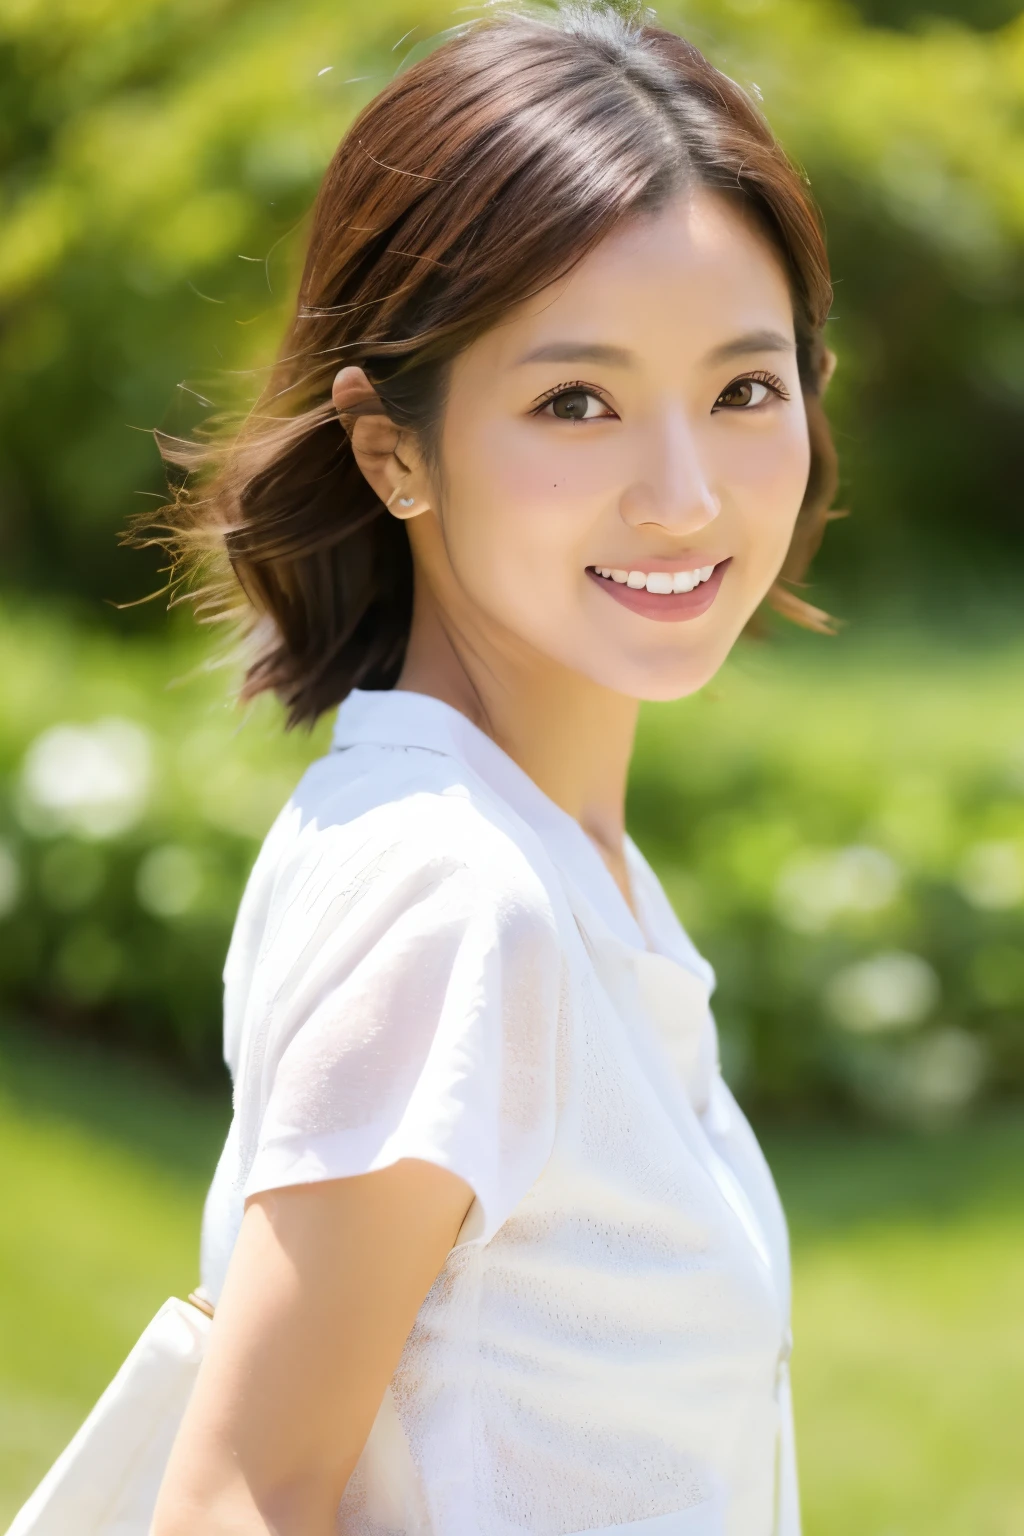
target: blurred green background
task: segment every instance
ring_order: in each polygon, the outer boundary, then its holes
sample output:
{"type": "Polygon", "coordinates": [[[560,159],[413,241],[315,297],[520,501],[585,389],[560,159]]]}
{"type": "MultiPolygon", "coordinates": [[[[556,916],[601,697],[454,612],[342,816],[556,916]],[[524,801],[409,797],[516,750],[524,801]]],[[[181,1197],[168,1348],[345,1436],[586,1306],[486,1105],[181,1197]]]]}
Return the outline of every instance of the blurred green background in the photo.
{"type": "MultiPolygon", "coordinates": [[[[744,646],[700,698],[645,713],[630,796],[630,826],[719,975],[717,1003],[726,1072],[772,1151],[793,1223],[797,1279],[797,1397],[809,1536],[1007,1536],[1024,1528],[1024,1479],[1011,1445],[1023,1386],[1021,1096],[1024,1088],[1024,633],[1019,618],[1024,559],[1024,23],[1011,0],[698,0],[659,11],[758,96],[824,209],[837,287],[830,339],[841,361],[829,398],[850,518],[831,527],[810,596],[848,621],[834,641],[783,630],[744,646]]],[[[238,711],[222,646],[158,602],[125,608],[160,585],[156,560],[118,547],[118,531],[163,485],[151,428],[186,433],[209,413],[253,398],[284,321],[316,181],[347,122],[369,95],[467,13],[429,0],[6,0],[0,14],[0,1137],[10,1211],[0,1231],[0,1521],[34,1482],[166,1292],[192,1282],[200,1201],[228,1110],[219,1039],[219,975],[237,897],[261,836],[325,734],[285,739],[272,704],[238,711]]]]}

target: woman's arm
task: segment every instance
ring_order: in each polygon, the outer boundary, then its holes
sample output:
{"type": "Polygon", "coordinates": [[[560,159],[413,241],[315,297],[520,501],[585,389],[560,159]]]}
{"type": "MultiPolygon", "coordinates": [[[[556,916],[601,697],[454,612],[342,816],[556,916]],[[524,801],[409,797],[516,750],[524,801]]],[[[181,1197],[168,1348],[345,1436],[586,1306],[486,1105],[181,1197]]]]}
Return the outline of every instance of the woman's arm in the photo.
{"type": "Polygon", "coordinates": [[[419,1309],[452,1246],[474,1195],[463,1179],[430,1163],[405,1160],[375,1173],[270,1191],[248,1201],[201,1371],[172,1453],[150,1536],[334,1536],[336,1510],[419,1309]]]}

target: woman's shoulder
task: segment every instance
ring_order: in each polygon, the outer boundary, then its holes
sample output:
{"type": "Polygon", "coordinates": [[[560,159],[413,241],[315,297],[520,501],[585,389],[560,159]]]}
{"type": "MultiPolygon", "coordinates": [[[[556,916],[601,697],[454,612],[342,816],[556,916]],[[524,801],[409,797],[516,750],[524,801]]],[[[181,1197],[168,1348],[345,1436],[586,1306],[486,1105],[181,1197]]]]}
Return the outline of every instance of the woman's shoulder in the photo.
{"type": "Polygon", "coordinates": [[[439,966],[449,965],[466,986],[475,975],[498,978],[499,991],[530,984],[532,995],[548,999],[561,976],[566,933],[554,886],[540,871],[525,828],[456,761],[438,753],[363,745],[320,759],[306,772],[266,838],[243,895],[225,965],[225,1056],[236,1072],[251,999],[281,1018],[315,1011],[318,998],[355,977],[370,997],[413,983],[421,989],[439,966]]]}
{"type": "Polygon", "coordinates": [[[480,917],[490,914],[519,925],[532,919],[555,930],[556,885],[539,839],[499,797],[455,758],[423,749],[363,744],[327,754],[309,767],[269,834],[254,869],[246,899],[261,908],[270,927],[285,910],[301,912],[306,923],[335,922],[359,908],[366,916],[418,906],[423,913],[458,910],[480,917]]]}

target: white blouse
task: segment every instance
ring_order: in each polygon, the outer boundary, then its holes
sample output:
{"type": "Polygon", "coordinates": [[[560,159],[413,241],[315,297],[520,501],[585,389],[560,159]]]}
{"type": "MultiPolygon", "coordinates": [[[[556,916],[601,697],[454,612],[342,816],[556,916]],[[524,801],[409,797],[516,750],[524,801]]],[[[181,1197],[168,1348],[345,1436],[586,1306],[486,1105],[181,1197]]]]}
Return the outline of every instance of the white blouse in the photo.
{"type": "Polygon", "coordinates": [[[248,1196],[265,1189],[362,1173],[413,1156],[456,1171],[476,1195],[456,1243],[422,1307],[338,1515],[338,1536],[569,1536],[799,1536],[788,1377],[789,1271],[785,1223],[771,1177],[751,1131],[720,1075],[709,997],[714,977],[678,924],[655,876],[633,844],[627,844],[636,919],[589,839],[487,736],[445,703],[412,692],[355,692],[340,709],[331,753],[311,766],[266,839],[242,901],[225,971],[225,1053],[235,1084],[233,1123],[207,1201],[203,1231],[203,1283],[216,1301],[248,1196]]]}

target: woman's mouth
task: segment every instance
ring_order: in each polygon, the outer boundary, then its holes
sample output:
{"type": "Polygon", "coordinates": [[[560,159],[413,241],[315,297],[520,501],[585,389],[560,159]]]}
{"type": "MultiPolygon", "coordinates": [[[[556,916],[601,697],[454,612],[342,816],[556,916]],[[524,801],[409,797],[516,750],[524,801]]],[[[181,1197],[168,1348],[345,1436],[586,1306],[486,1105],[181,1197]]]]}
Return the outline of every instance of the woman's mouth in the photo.
{"type": "Polygon", "coordinates": [[[731,557],[719,562],[688,570],[668,571],[647,571],[641,568],[630,570],[602,567],[587,567],[587,575],[609,595],[623,606],[646,617],[664,621],[679,621],[696,617],[705,612],[714,601],[726,571],[731,562],[731,557]]]}

